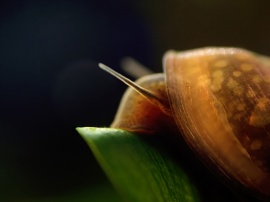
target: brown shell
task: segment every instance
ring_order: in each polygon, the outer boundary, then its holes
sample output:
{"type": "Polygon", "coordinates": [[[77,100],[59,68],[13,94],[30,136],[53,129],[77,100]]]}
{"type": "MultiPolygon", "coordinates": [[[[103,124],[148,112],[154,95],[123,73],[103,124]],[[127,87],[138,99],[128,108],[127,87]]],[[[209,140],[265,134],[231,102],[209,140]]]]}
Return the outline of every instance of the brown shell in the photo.
{"type": "Polygon", "coordinates": [[[165,74],[155,74],[144,77],[134,83],[105,65],[100,64],[101,68],[118,78],[131,87],[126,92],[123,97],[117,113],[111,127],[121,128],[126,130],[143,134],[152,134],[161,130],[180,133],[192,149],[210,168],[215,169],[224,177],[246,188],[260,197],[269,201],[270,197],[270,59],[242,49],[232,48],[204,48],[182,52],[169,51],[163,58],[165,74]]]}
{"type": "Polygon", "coordinates": [[[166,54],[164,58],[164,64],[168,93],[172,112],[178,126],[185,139],[195,152],[200,156],[209,164],[215,164],[219,171],[223,173],[231,179],[237,181],[248,188],[267,196],[270,196],[270,64],[269,59],[241,49],[231,48],[205,48],[183,52],[175,52],[171,51],[166,54]]]}

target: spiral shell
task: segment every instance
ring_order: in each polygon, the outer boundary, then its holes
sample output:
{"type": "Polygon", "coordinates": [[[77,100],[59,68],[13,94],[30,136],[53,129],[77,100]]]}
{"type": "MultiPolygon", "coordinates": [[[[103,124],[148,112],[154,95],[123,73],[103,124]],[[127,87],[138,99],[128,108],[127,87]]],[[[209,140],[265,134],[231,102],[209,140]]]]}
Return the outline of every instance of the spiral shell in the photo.
{"type": "Polygon", "coordinates": [[[168,51],[163,58],[164,74],[154,74],[140,79],[134,83],[110,69],[104,69],[126,83],[131,87],[124,95],[114,121],[111,126],[141,133],[154,133],[160,130],[167,130],[179,133],[198,156],[203,160],[205,164],[216,170],[227,179],[246,188],[260,197],[270,200],[270,59],[242,49],[234,48],[223,48],[209,47],[182,52],[168,51]]]}

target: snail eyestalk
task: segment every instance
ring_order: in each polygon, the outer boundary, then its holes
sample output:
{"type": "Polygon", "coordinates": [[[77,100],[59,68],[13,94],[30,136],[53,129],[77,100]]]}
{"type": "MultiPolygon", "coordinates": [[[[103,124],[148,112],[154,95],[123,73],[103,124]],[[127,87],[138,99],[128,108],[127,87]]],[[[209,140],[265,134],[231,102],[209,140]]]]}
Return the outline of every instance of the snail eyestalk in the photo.
{"type": "Polygon", "coordinates": [[[101,63],[98,63],[99,67],[110,74],[117,78],[123,82],[127,85],[135,90],[148,100],[150,102],[155,105],[159,107],[167,114],[171,114],[171,110],[170,109],[168,105],[167,107],[167,103],[163,98],[159,97],[152,92],[142,87],[129,79],[125,77],[119,73],[115,71],[109,67],[101,63]]]}
{"type": "Polygon", "coordinates": [[[127,58],[123,58],[121,62],[121,66],[124,71],[134,78],[136,78],[137,79],[147,75],[149,75],[155,73],[151,71],[151,70],[144,66],[134,59],[130,57],[125,57],[127,58]]]}

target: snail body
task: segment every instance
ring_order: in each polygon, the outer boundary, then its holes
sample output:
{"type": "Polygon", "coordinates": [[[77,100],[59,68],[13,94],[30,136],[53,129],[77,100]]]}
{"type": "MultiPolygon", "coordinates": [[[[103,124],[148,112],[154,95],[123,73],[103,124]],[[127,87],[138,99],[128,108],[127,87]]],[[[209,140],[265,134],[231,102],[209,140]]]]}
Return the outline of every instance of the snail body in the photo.
{"type": "Polygon", "coordinates": [[[150,134],[161,130],[176,131],[183,136],[185,140],[194,152],[210,165],[214,165],[219,172],[255,193],[264,198],[270,199],[270,59],[242,49],[234,48],[203,48],[182,52],[168,51],[163,58],[164,74],[155,74],[144,77],[134,83],[103,65],[101,67],[132,87],[127,90],[123,97],[114,121],[110,127],[121,128],[130,131],[145,134],[150,134]]]}

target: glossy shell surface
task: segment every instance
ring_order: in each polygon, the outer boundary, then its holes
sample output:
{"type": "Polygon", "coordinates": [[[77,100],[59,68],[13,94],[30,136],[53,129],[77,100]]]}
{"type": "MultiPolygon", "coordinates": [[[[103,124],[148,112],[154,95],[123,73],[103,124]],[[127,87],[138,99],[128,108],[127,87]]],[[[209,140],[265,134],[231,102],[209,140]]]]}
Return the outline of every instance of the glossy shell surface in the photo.
{"type": "Polygon", "coordinates": [[[173,115],[180,130],[185,139],[195,152],[208,164],[215,165],[219,171],[229,178],[240,183],[251,190],[265,195],[270,196],[270,60],[266,58],[245,50],[234,48],[205,48],[183,52],[168,51],[163,60],[169,100],[171,105],[173,115]]]}

